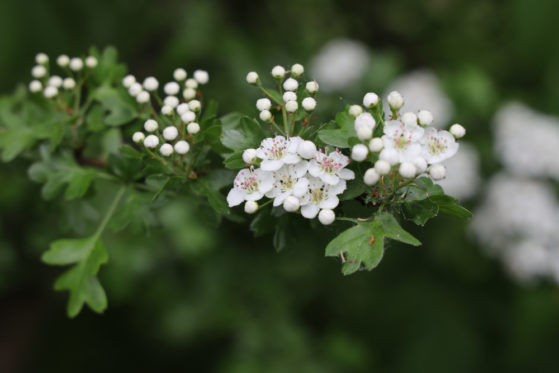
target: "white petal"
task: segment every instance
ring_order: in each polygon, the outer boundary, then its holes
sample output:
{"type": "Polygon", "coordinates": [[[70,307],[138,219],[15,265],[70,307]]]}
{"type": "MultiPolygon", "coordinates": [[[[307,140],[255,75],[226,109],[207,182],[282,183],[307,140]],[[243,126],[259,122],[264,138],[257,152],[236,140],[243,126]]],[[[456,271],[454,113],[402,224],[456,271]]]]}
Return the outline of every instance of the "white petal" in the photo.
{"type": "Polygon", "coordinates": [[[287,164],[294,164],[298,163],[301,159],[300,158],[297,154],[292,153],[288,153],[283,156],[282,161],[287,164]]]}
{"type": "Polygon", "coordinates": [[[306,161],[302,161],[294,165],[295,174],[297,178],[304,176],[308,169],[308,162],[306,161]]]}
{"type": "Polygon", "coordinates": [[[329,196],[329,198],[321,202],[319,207],[322,208],[329,209],[333,209],[338,206],[339,202],[339,201],[338,197],[334,195],[335,196],[329,196]]]}
{"type": "Polygon", "coordinates": [[[276,171],[280,169],[284,163],[280,160],[263,160],[261,164],[261,169],[265,171],[276,171]]]}
{"type": "Polygon", "coordinates": [[[301,212],[302,216],[308,219],[312,219],[315,218],[319,211],[319,207],[315,204],[308,204],[301,207],[301,212]]]}
{"type": "Polygon", "coordinates": [[[263,196],[263,194],[257,191],[249,194],[246,194],[245,199],[248,201],[253,201],[260,200],[263,196]]]}
{"type": "Polygon", "coordinates": [[[308,179],[304,178],[300,178],[293,188],[293,195],[297,197],[301,197],[302,196],[307,192],[309,183],[308,179]]]}
{"type": "Polygon", "coordinates": [[[335,185],[339,182],[340,178],[338,176],[330,174],[325,173],[320,176],[322,180],[326,183],[330,185],[335,185]]]}
{"type": "Polygon", "coordinates": [[[229,207],[237,206],[238,205],[242,203],[245,199],[245,193],[242,192],[236,189],[231,189],[229,193],[228,192],[227,200],[229,207]]]}
{"type": "Polygon", "coordinates": [[[339,169],[338,174],[341,179],[348,180],[352,180],[355,178],[355,174],[352,170],[344,168],[340,170],[339,169]]]}
{"type": "Polygon", "coordinates": [[[308,169],[308,171],[311,175],[315,177],[319,177],[322,172],[322,170],[321,168],[316,161],[312,160],[309,164],[308,169]]]}

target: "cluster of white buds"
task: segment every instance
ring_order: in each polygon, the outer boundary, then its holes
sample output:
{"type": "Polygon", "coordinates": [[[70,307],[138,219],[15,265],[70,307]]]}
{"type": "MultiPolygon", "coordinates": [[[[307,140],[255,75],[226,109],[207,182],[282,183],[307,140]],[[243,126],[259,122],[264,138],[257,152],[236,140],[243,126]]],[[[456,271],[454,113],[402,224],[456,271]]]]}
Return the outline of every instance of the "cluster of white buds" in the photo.
{"type": "Polygon", "coordinates": [[[63,90],[68,91],[81,88],[81,82],[85,77],[87,72],[96,68],[98,64],[97,58],[93,56],[89,56],[84,59],[77,57],[71,58],[66,55],[61,55],[57,57],[56,62],[62,72],[67,77],[51,74],[48,55],[42,53],[38,53],[35,58],[36,65],[31,70],[31,74],[34,79],[30,82],[28,87],[30,92],[35,93],[42,93],[46,98],[51,99],[59,95],[63,90]],[[86,71],[84,72],[84,65],[86,71]]]}
{"type": "Polygon", "coordinates": [[[304,140],[300,137],[289,137],[277,136],[273,138],[267,138],[262,141],[260,147],[256,149],[246,149],[243,153],[243,160],[251,167],[240,170],[234,181],[234,185],[227,197],[227,201],[230,207],[236,206],[246,201],[244,210],[248,213],[255,213],[258,207],[256,202],[264,197],[273,199],[273,206],[282,206],[288,212],[300,212],[303,217],[310,219],[317,217],[322,224],[327,225],[332,223],[335,219],[335,214],[333,210],[339,203],[338,195],[344,192],[346,188],[346,181],[354,179],[354,172],[346,168],[350,160],[338,150],[328,152],[328,148],[317,150],[316,146],[312,141],[304,140]]]}
{"type": "Polygon", "coordinates": [[[159,153],[164,157],[168,157],[175,153],[182,155],[186,154],[190,149],[190,145],[186,140],[184,133],[179,132],[179,128],[171,124],[162,128],[156,120],[149,118],[144,123],[144,129],[146,133],[138,131],[133,134],[132,139],[135,143],[142,143],[148,149],[159,149],[159,153]]]}
{"type": "Polygon", "coordinates": [[[428,110],[421,110],[417,113],[407,112],[400,114],[400,110],[404,104],[404,97],[398,92],[394,91],[389,94],[387,99],[392,113],[391,118],[384,123],[382,137],[372,137],[377,124],[371,112],[379,105],[379,97],[374,93],[368,93],[364,96],[363,105],[368,111],[364,111],[359,105],[353,105],[350,109],[350,114],[355,117],[354,125],[358,138],[364,143],[353,145],[351,158],[358,162],[369,160],[374,163],[374,167],[367,170],[364,177],[364,182],[368,185],[375,185],[382,176],[390,174],[396,170],[403,179],[412,179],[424,173],[428,173],[435,181],[445,178],[446,168],[440,163],[456,154],[459,146],[455,140],[465,135],[465,128],[459,124],[452,125],[450,131],[440,130],[430,126],[433,122],[433,115],[428,110]]]}

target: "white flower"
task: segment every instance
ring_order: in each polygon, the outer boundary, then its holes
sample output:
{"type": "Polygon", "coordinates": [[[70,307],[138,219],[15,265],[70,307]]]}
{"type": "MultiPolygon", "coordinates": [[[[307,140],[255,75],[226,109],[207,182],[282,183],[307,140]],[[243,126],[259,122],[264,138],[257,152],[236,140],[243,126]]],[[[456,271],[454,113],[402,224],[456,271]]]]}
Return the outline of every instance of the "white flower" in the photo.
{"type": "Polygon", "coordinates": [[[429,169],[429,173],[431,177],[435,180],[439,180],[444,178],[446,174],[446,168],[441,164],[433,164],[429,169]]]}
{"type": "Polygon", "coordinates": [[[228,194],[227,199],[229,207],[237,206],[244,201],[256,201],[261,199],[268,191],[272,189],[274,180],[271,173],[258,169],[250,170],[252,169],[241,169],[234,180],[233,187],[228,194]]]}
{"type": "Polygon", "coordinates": [[[271,120],[272,119],[272,115],[270,111],[268,110],[263,110],[259,113],[259,117],[262,121],[267,122],[271,120]]]}
{"type": "Polygon", "coordinates": [[[172,107],[168,105],[163,105],[161,108],[161,113],[164,115],[171,115],[173,112],[173,107],[172,107]]]}
{"type": "Polygon", "coordinates": [[[357,144],[353,146],[351,154],[351,158],[356,161],[359,162],[365,160],[368,154],[368,147],[362,144],[357,144]]]}
{"type": "Polygon", "coordinates": [[[431,112],[427,110],[420,110],[417,115],[419,124],[422,126],[427,126],[432,124],[433,122],[433,116],[431,112]]]}
{"type": "Polygon", "coordinates": [[[293,165],[284,165],[278,170],[273,172],[273,180],[274,180],[272,189],[266,193],[266,197],[274,199],[273,206],[280,206],[288,196],[302,197],[307,191],[309,183],[308,179],[304,177],[307,172],[308,162],[303,161],[293,165]]]}
{"type": "Polygon", "coordinates": [[[379,175],[387,175],[391,170],[391,165],[387,161],[380,159],[375,163],[374,168],[379,175]]]}
{"type": "Polygon", "coordinates": [[[380,152],[384,147],[384,143],[382,139],[380,138],[373,138],[369,143],[369,147],[370,151],[375,152],[380,152]]]}
{"type": "Polygon", "coordinates": [[[244,209],[245,213],[250,214],[254,214],[258,209],[258,203],[255,201],[246,201],[244,207],[244,209]]]}
{"type": "Polygon", "coordinates": [[[316,145],[311,141],[307,140],[299,143],[297,149],[297,153],[304,159],[309,159],[314,158],[315,155],[317,151],[316,145]]]}
{"type": "Polygon", "coordinates": [[[349,114],[354,117],[357,117],[363,113],[363,108],[359,105],[351,105],[349,109],[349,114]]]}
{"type": "Polygon", "coordinates": [[[129,94],[134,97],[138,95],[143,89],[140,83],[135,82],[131,84],[128,90],[129,94]]]}
{"type": "Polygon", "coordinates": [[[297,63],[293,65],[292,64],[291,71],[292,76],[297,77],[303,74],[304,73],[304,69],[303,65],[297,63]]]}
{"type": "Polygon", "coordinates": [[[328,225],[332,224],[335,220],[335,214],[333,210],[329,209],[322,209],[319,214],[318,217],[319,221],[324,225],[328,225]]]}
{"type": "Polygon", "coordinates": [[[373,168],[370,168],[365,172],[364,177],[364,183],[367,185],[371,186],[377,183],[380,177],[380,176],[377,171],[373,168]]]}
{"type": "Polygon", "coordinates": [[[98,64],[98,59],[93,56],[88,56],[85,60],[85,65],[89,68],[95,68],[98,64]]]}
{"type": "Polygon", "coordinates": [[[402,162],[409,161],[421,154],[422,149],[420,142],[424,133],[424,129],[416,124],[405,125],[399,121],[394,120],[386,122],[384,129],[385,134],[382,138],[384,144],[384,148],[383,152],[389,149],[394,149],[398,154],[398,162],[402,162]]]}
{"type": "Polygon", "coordinates": [[[343,180],[335,185],[331,185],[324,183],[321,179],[313,177],[308,177],[309,184],[306,192],[300,200],[302,205],[301,210],[302,216],[308,219],[312,219],[316,217],[320,209],[333,209],[338,206],[339,202],[337,195],[342,193],[346,188],[346,182],[343,180]]]}
{"type": "Polygon", "coordinates": [[[295,212],[299,209],[300,205],[300,203],[299,199],[293,196],[287,196],[283,202],[283,208],[288,212],[295,212]]]}
{"type": "Polygon", "coordinates": [[[187,132],[192,135],[193,135],[199,132],[200,131],[200,127],[198,123],[194,122],[192,122],[187,125],[187,132]]]}
{"type": "Polygon", "coordinates": [[[349,180],[354,179],[355,175],[353,171],[345,168],[350,162],[349,158],[338,150],[332,152],[327,155],[321,151],[317,152],[309,164],[309,173],[313,176],[320,179],[330,185],[337,185],[340,181],[349,180]]]}
{"type": "Polygon", "coordinates": [[[400,175],[404,178],[410,179],[415,177],[417,170],[414,164],[410,162],[404,162],[399,166],[399,171],[400,175]]]}
{"type": "Polygon", "coordinates": [[[451,134],[444,130],[437,131],[436,129],[431,127],[426,130],[422,140],[423,144],[423,156],[429,164],[438,163],[443,161],[453,156],[457,152],[459,145],[451,134]]]}
{"type": "Polygon", "coordinates": [[[302,100],[302,105],[305,111],[311,112],[311,111],[315,110],[317,103],[315,99],[311,97],[307,97],[302,100]]]}
{"type": "Polygon", "coordinates": [[[259,75],[255,72],[252,71],[247,74],[246,79],[247,83],[252,84],[257,84],[257,83],[259,79],[259,75]]]}
{"type": "Polygon", "coordinates": [[[178,135],[178,129],[174,126],[167,126],[163,131],[163,138],[169,141],[171,141],[175,139],[178,135]]]}
{"type": "Polygon", "coordinates": [[[166,157],[170,156],[173,152],[173,146],[167,143],[164,143],[160,148],[160,153],[164,156],[166,157]]]}
{"type": "Polygon", "coordinates": [[[298,81],[292,78],[289,78],[285,80],[283,84],[283,88],[287,91],[296,91],[298,87],[298,81]]]}
{"type": "Polygon", "coordinates": [[[285,75],[285,70],[282,66],[278,65],[271,70],[272,77],[279,79],[284,77],[285,75]]]}
{"type": "Polygon", "coordinates": [[[193,89],[197,89],[199,84],[197,80],[192,78],[185,80],[185,87],[188,88],[193,89]]]}
{"type": "Polygon", "coordinates": [[[309,81],[311,82],[307,82],[305,87],[307,91],[311,94],[315,94],[319,90],[319,86],[317,82],[315,81],[309,81]]]}
{"type": "Polygon", "coordinates": [[[407,112],[403,114],[402,113],[400,120],[403,124],[407,126],[410,125],[417,125],[418,123],[418,119],[417,115],[411,112],[407,112]]]}
{"type": "Polygon", "coordinates": [[[376,123],[376,122],[372,115],[369,113],[365,112],[356,116],[354,123],[354,128],[356,132],[358,132],[360,127],[366,127],[370,129],[372,132],[375,127],[376,123]]]}
{"type": "Polygon", "coordinates": [[[367,108],[371,108],[377,105],[379,101],[379,98],[377,94],[375,93],[369,92],[364,95],[363,102],[363,106],[365,106],[367,108]]]}
{"type": "Polygon", "coordinates": [[[62,67],[66,67],[69,65],[70,59],[67,55],[61,55],[59,56],[58,56],[56,61],[59,66],[62,67]]]}
{"type": "Polygon", "coordinates": [[[287,112],[292,113],[296,112],[298,108],[298,104],[297,101],[289,101],[285,104],[285,108],[287,112]]]}
{"type": "Polygon", "coordinates": [[[68,77],[63,80],[63,88],[68,90],[71,89],[75,88],[76,84],[75,80],[72,78],[68,77]]]}
{"type": "Polygon", "coordinates": [[[164,102],[163,100],[164,105],[174,108],[179,104],[179,100],[177,97],[173,96],[167,96],[166,98],[165,96],[164,102]]]}
{"type": "Polygon", "coordinates": [[[243,161],[248,164],[251,164],[256,156],[256,149],[250,148],[245,150],[244,149],[242,156],[243,161]]]}
{"type": "Polygon", "coordinates": [[[189,112],[189,108],[187,103],[181,103],[176,107],[176,111],[179,116],[181,116],[187,112],[188,110],[189,112]]]}
{"type": "Polygon", "coordinates": [[[201,104],[199,100],[192,100],[188,102],[189,109],[194,112],[199,112],[201,109],[201,104]]]}
{"type": "Polygon", "coordinates": [[[45,67],[41,65],[36,65],[38,66],[34,66],[31,71],[31,75],[35,78],[41,78],[45,76],[47,72],[47,71],[45,67]]]}
{"type": "Polygon", "coordinates": [[[48,81],[48,85],[51,86],[58,88],[59,88],[62,86],[63,82],[62,78],[60,76],[54,75],[50,77],[48,81]]]}
{"type": "Polygon", "coordinates": [[[134,133],[132,137],[133,142],[138,143],[144,141],[145,137],[144,133],[138,131],[134,133]]]}
{"type": "Polygon", "coordinates": [[[176,95],[180,91],[180,87],[178,83],[176,82],[169,82],[165,84],[164,89],[164,93],[171,96],[172,95],[176,95]]]}
{"type": "Polygon", "coordinates": [[[256,156],[262,160],[261,167],[264,171],[277,171],[285,164],[293,164],[298,163],[300,159],[296,152],[299,144],[302,140],[300,137],[293,137],[286,140],[284,136],[277,136],[274,138],[267,138],[262,141],[260,146],[256,151],[256,156]]]}
{"type": "Polygon", "coordinates": [[[41,91],[43,87],[41,82],[37,80],[34,80],[29,83],[29,89],[32,93],[36,93],[41,91]]]}
{"type": "Polygon", "coordinates": [[[187,89],[183,90],[183,95],[184,99],[189,100],[190,100],[196,97],[196,90],[192,88],[185,88],[187,89]]]}
{"type": "Polygon", "coordinates": [[[207,71],[203,70],[196,70],[195,72],[194,70],[193,76],[194,78],[198,83],[203,85],[208,83],[209,79],[209,75],[207,71]]]}
{"type": "Polygon", "coordinates": [[[450,128],[450,133],[457,139],[461,138],[465,136],[466,132],[465,128],[462,125],[458,124],[453,124],[450,128]]]}
{"type": "Polygon", "coordinates": [[[182,140],[179,141],[174,144],[174,149],[176,153],[181,154],[185,154],[189,151],[190,147],[190,146],[186,141],[182,140]]]}
{"type": "Polygon", "coordinates": [[[83,66],[83,62],[81,58],[75,57],[70,59],[69,65],[70,69],[74,71],[78,71],[82,70],[83,66]]]}
{"type": "Polygon", "coordinates": [[[149,102],[150,98],[150,96],[148,92],[146,91],[141,91],[136,97],[137,102],[140,103],[145,103],[149,102]]]}
{"type": "Polygon", "coordinates": [[[267,98],[261,98],[256,101],[256,106],[259,111],[268,110],[270,109],[272,105],[271,101],[267,98]]]}
{"type": "Polygon", "coordinates": [[[44,96],[47,98],[52,98],[58,95],[58,90],[56,87],[52,86],[47,86],[44,90],[44,96]]]}
{"type": "Polygon", "coordinates": [[[38,53],[35,58],[36,63],[40,64],[44,64],[48,63],[49,59],[49,57],[44,53],[38,53]]]}
{"type": "Polygon", "coordinates": [[[196,114],[193,112],[189,110],[188,110],[181,115],[181,119],[184,123],[188,123],[193,122],[196,118],[196,114]]]}
{"type": "Polygon", "coordinates": [[[148,132],[153,132],[157,130],[158,128],[158,122],[153,119],[147,119],[144,123],[144,129],[148,132]]]}
{"type": "Polygon", "coordinates": [[[297,96],[295,92],[288,91],[283,94],[283,98],[282,96],[284,102],[292,101],[296,101],[297,100],[297,96]]]}
{"type": "Polygon", "coordinates": [[[402,95],[398,92],[397,91],[394,91],[390,92],[387,98],[387,101],[392,111],[397,111],[403,107],[404,103],[404,99],[402,95]]]}
{"type": "Polygon", "coordinates": [[[154,148],[159,144],[159,140],[157,136],[153,135],[148,135],[144,140],[144,146],[147,148],[154,148]]]}

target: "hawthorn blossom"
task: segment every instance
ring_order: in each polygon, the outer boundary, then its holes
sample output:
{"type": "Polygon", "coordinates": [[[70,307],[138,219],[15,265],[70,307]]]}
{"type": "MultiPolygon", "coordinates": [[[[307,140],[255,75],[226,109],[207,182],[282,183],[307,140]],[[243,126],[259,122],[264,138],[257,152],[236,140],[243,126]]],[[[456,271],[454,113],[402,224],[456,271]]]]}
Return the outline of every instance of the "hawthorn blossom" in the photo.
{"type": "Polygon", "coordinates": [[[301,213],[303,217],[310,219],[315,218],[321,209],[333,209],[338,206],[339,202],[337,195],[342,193],[346,188],[346,184],[345,180],[341,180],[335,185],[331,185],[326,183],[321,179],[312,176],[308,178],[309,184],[305,194],[301,197],[301,213]]]}
{"type": "Polygon", "coordinates": [[[228,194],[227,199],[229,207],[237,206],[244,201],[255,201],[260,199],[268,192],[272,189],[274,181],[273,176],[271,173],[257,169],[241,169],[235,178],[233,187],[228,194]]]}
{"type": "Polygon", "coordinates": [[[422,148],[420,142],[421,139],[424,134],[424,129],[416,124],[409,124],[405,125],[401,122],[396,120],[386,122],[384,130],[385,135],[382,138],[385,149],[393,149],[397,152],[398,162],[403,162],[410,161],[421,154],[422,148]]]}
{"type": "Polygon", "coordinates": [[[262,160],[261,167],[263,171],[277,171],[285,164],[295,164],[299,162],[300,158],[297,154],[297,147],[302,140],[300,137],[294,137],[287,139],[282,136],[277,136],[274,138],[267,138],[262,141],[260,146],[256,151],[256,156],[262,160]]]}
{"type": "Polygon", "coordinates": [[[266,194],[266,197],[274,199],[273,205],[278,206],[282,204],[286,198],[292,195],[299,198],[303,196],[307,191],[309,182],[305,175],[307,174],[308,162],[302,161],[294,165],[284,165],[277,171],[273,172],[273,176],[274,180],[272,189],[266,194]]]}
{"type": "MultiPolygon", "coordinates": [[[[354,179],[355,175],[353,171],[345,168],[350,162],[349,158],[341,153],[338,149],[332,152],[327,155],[320,150],[315,154],[314,159],[310,160],[308,172],[314,177],[319,178],[324,182],[330,185],[336,185],[341,181],[350,180],[354,179]]],[[[324,151],[328,151],[327,147],[324,151]]]]}
{"type": "Polygon", "coordinates": [[[452,134],[445,130],[437,130],[432,127],[426,130],[422,140],[423,146],[423,155],[422,155],[429,164],[438,163],[443,161],[455,155],[458,150],[459,145],[452,134]]]}

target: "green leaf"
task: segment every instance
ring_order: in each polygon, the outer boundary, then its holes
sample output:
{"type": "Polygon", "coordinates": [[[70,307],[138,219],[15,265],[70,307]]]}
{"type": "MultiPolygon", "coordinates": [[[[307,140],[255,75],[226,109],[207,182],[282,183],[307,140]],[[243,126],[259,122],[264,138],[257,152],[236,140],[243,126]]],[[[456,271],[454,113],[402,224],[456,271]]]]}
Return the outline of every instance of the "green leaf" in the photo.
{"type": "Polygon", "coordinates": [[[69,200],[78,198],[82,197],[86,193],[90,186],[93,179],[94,179],[94,175],[92,171],[83,169],[76,170],[72,174],[69,179],[68,186],[65,193],[65,198],[69,200]]]}
{"type": "Polygon", "coordinates": [[[346,131],[339,129],[326,129],[318,132],[318,138],[326,144],[340,148],[349,148],[348,140],[350,136],[346,131]]]}
{"type": "Polygon", "coordinates": [[[120,147],[118,154],[110,154],[109,159],[109,167],[115,175],[125,180],[132,181],[136,180],[142,177],[142,171],[144,164],[142,154],[127,144],[120,147]]]}
{"type": "Polygon", "coordinates": [[[254,234],[255,237],[260,237],[273,231],[277,222],[277,219],[271,215],[269,209],[260,209],[257,213],[255,217],[250,224],[250,229],[254,234]]]}
{"type": "Polygon", "coordinates": [[[129,122],[137,117],[136,107],[130,102],[121,90],[118,90],[109,86],[101,86],[93,93],[93,97],[96,101],[100,102],[104,109],[107,113],[104,119],[104,123],[110,126],[118,126],[129,122]]]}
{"type": "Polygon", "coordinates": [[[208,104],[205,107],[202,115],[200,120],[200,124],[202,128],[207,128],[213,120],[217,118],[218,106],[217,102],[214,100],[210,100],[208,104]]]}
{"type": "Polygon", "coordinates": [[[192,185],[194,191],[201,195],[206,197],[210,205],[217,213],[222,215],[227,214],[230,212],[225,196],[219,192],[219,190],[212,188],[212,185],[210,181],[207,177],[198,179],[196,183],[192,185]]]}
{"type": "Polygon", "coordinates": [[[425,199],[414,201],[404,203],[403,208],[404,215],[406,219],[411,220],[417,225],[424,226],[428,220],[438,215],[439,209],[436,203],[427,198],[425,199]]]}
{"type": "Polygon", "coordinates": [[[346,190],[339,197],[340,200],[343,201],[347,200],[351,200],[357,197],[366,192],[367,188],[367,187],[364,183],[361,178],[356,178],[356,179],[349,181],[348,180],[348,185],[346,190]]]}
{"type": "Polygon", "coordinates": [[[245,163],[242,157],[243,152],[242,150],[234,153],[224,160],[224,164],[226,168],[233,170],[237,170],[245,167],[245,163]]]}
{"type": "Polygon", "coordinates": [[[266,136],[265,132],[259,123],[248,117],[245,116],[240,118],[238,128],[224,129],[221,136],[221,141],[223,145],[232,150],[239,151],[249,148],[254,148],[259,146],[262,139],[266,136]]]}
{"type": "Polygon", "coordinates": [[[437,195],[429,198],[435,203],[436,203],[439,209],[439,212],[449,215],[457,217],[463,219],[469,219],[473,216],[471,212],[465,208],[459,205],[456,199],[450,196],[446,195],[437,195]]]}
{"type": "Polygon", "coordinates": [[[421,245],[421,242],[414,237],[402,228],[392,214],[384,212],[377,216],[375,220],[379,222],[383,228],[385,236],[392,239],[415,246],[421,245]]]}

